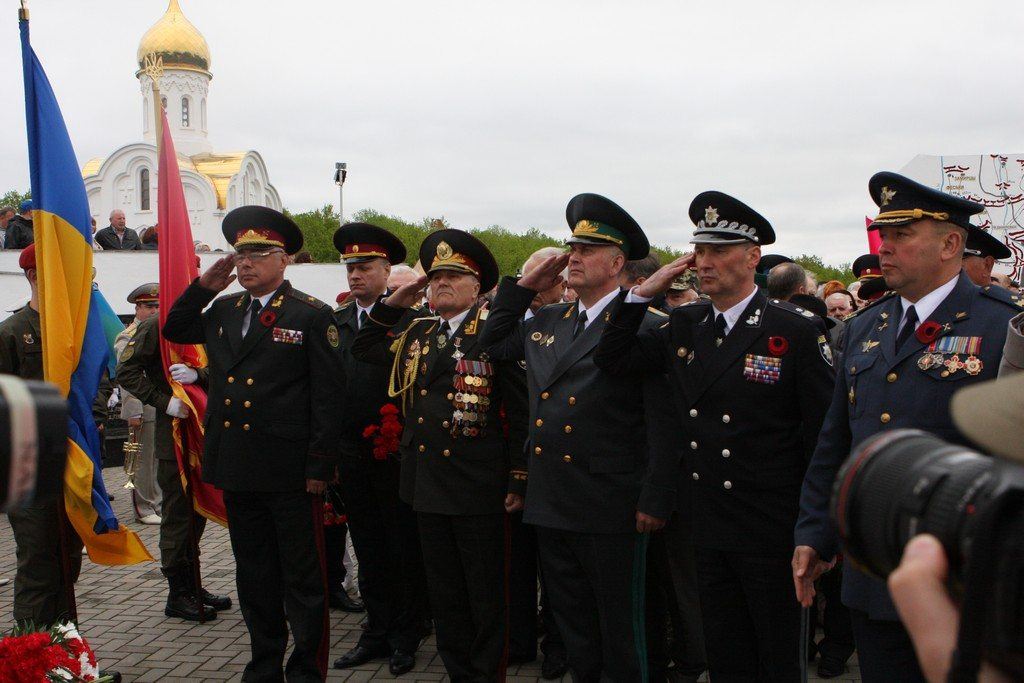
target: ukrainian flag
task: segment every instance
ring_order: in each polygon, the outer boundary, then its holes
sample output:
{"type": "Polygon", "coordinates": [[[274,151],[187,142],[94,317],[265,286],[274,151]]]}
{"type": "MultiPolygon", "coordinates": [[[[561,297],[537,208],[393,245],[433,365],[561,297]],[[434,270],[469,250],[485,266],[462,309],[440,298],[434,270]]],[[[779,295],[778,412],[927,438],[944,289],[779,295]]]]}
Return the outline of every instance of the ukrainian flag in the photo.
{"type": "Polygon", "coordinates": [[[59,106],[44,71],[30,44],[27,10],[22,10],[20,24],[23,61],[29,154],[45,380],[56,384],[68,399],[69,423],[68,457],[64,479],[64,498],[67,516],[84,543],[92,562],[108,565],[130,564],[153,559],[137,535],[119,524],[111,509],[102,479],[99,436],[90,410],[109,356],[100,314],[92,290],[92,258],[90,214],[84,184],[59,106]]]}

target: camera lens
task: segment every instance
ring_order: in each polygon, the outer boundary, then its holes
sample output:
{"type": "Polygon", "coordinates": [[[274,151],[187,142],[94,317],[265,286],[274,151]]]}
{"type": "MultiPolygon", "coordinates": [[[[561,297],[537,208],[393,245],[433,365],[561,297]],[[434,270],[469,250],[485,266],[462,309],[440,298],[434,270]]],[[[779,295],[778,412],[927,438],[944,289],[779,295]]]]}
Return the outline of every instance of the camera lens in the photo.
{"type": "Polygon", "coordinates": [[[6,511],[19,508],[32,501],[55,500],[63,488],[63,474],[67,451],[68,418],[66,403],[55,385],[40,381],[27,381],[11,376],[0,376],[0,505],[6,511]]]}

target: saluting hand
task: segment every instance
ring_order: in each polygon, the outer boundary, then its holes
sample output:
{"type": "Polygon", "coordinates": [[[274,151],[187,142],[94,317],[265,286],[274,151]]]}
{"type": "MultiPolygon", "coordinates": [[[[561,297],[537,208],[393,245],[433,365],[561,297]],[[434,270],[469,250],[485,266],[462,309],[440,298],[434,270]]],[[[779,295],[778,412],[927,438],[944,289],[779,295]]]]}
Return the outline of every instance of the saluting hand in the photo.
{"type": "Polygon", "coordinates": [[[518,282],[519,286],[538,292],[544,292],[559,284],[563,279],[561,273],[566,267],[570,257],[569,252],[544,258],[540,264],[528,273],[522,276],[518,282]]]}
{"type": "Polygon", "coordinates": [[[383,301],[385,304],[394,308],[410,308],[418,301],[420,293],[426,285],[428,280],[427,275],[422,275],[415,280],[400,287],[383,301]]]}
{"type": "Polygon", "coordinates": [[[524,499],[522,495],[512,493],[506,495],[504,506],[508,514],[513,513],[523,509],[524,505],[524,499]]]}
{"type": "Polygon", "coordinates": [[[670,263],[663,266],[643,282],[634,288],[636,295],[646,298],[651,298],[668,290],[675,278],[682,274],[687,270],[693,268],[695,264],[695,254],[688,253],[670,263]]]}
{"type": "Polygon", "coordinates": [[[228,255],[219,259],[202,274],[199,279],[200,286],[213,291],[219,292],[224,290],[236,279],[236,275],[232,274],[234,267],[234,255],[228,255]]]}

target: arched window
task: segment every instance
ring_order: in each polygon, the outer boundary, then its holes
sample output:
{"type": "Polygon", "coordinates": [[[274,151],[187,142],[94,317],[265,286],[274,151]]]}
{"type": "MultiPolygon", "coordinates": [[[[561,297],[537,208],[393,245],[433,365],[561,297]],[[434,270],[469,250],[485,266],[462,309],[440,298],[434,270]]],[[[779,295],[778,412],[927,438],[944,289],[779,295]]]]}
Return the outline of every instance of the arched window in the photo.
{"type": "Polygon", "coordinates": [[[140,210],[145,211],[149,211],[151,207],[150,194],[150,172],[148,168],[142,168],[139,173],[139,186],[140,210]]]}
{"type": "Polygon", "coordinates": [[[190,127],[190,101],[188,97],[183,97],[181,101],[181,124],[184,129],[190,127]]]}

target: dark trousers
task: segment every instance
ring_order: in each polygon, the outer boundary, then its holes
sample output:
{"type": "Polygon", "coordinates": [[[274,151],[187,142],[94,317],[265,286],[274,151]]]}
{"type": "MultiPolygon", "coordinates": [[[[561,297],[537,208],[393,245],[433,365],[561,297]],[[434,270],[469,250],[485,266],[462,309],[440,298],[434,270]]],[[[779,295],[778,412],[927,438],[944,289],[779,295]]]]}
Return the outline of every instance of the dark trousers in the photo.
{"type": "Polygon", "coordinates": [[[542,571],[557,625],[564,641],[575,682],[608,681],[623,682],[644,680],[647,667],[643,608],[647,537],[636,534],[592,534],[537,527],[538,544],[542,571]]]}
{"type": "Polygon", "coordinates": [[[504,679],[507,656],[507,574],[508,570],[507,519],[506,514],[470,515],[445,515],[419,512],[418,518],[426,577],[434,621],[438,652],[452,681],[456,683],[470,682],[481,683],[504,679]]]}
{"type": "MultiPolygon", "coordinates": [[[[69,609],[65,572],[61,562],[61,548],[58,506],[56,500],[30,505],[26,508],[8,513],[8,518],[12,528],[16,546],[17,568],[14,581],[14,596],[13,615],[15,622],[31,622],[36,626],[45,627],[68,615],[69,609]]],[[[82,542],[70,524],[66,523],[68,560],[67,579],[73,584],[78,580],[82,562],[82,542]]]]}
{"type": "Polygon", "coordinates": [[[537,656],[538,626],[538,586],[542,604],[540,616],[543,627],[543,639],[539,648],[547,656],[565,656],[565,648],[551,612],[547,606],[542,576],[539,572],[536,529],[533,525],[522,523],[522,511],[509,515],[510,527],[509,623],[509,655],[511,661],[522,662],[534,661],[537,656]]]}
{"type": "Polygon", "coordinates": [[[189,516],[193,515],[194,519],[197,546],[205,529],[206,519],[193,511],[193,507],[184,490],[178,465],[176,460],[157,459],[157,480],[162,492],[160,534],[159,542],[161,565],[163,569],[171,569],[190,564],[199,558],[193,558],[189,540],[189,516]]]}
{"type": "Polygon", "coordinates": [[[924,683],[925,679],[919,665],[909,635],[899,621],[871,620],[865,612],[850,608],[850,613],[862,679],[866,683],[924,683]]]}
{"type": "Polygon", "coordinates": [[[343,584],[347,574],[344,562],[348,525],[344,523],[324,525],[324,539],[326,578],[329,592],[344,591],[343,584]]]}
{"type": "Polygon", "coordinates": [[[418,649],[424,616],[427,591],[415,513],[409,505],[399,499],[399,461],[393,458],[385,461],[344,456],[340,465],[340,486],[348,517],[348,524],[354,548],[359,561],[359,591],[367,612],[366,628],[360,636],[359,644],[383,655],[397,649],[412,654],[418,649]]]}
{"type": "Polygon", "coordinates": [[[823,658],[837,659],[846,662],[855,650],[854,638],[850,610],[841,602],[842,562],[838,562],[834,568],[821,576],[817,581],[815,603],[811,609],[810,645],[814,645],[815,627],[819,610],[821,613],[822,640],[815,646],[823,658]]]}
{"type": "Polygon", "coordinates": [[[763,555],[720,551],[706,548],[697,548],[697,566],[705,640],[711,679],[718,683],[733,681],[799,681],[800,608],[794,597],[790,556],[781,554],[763,555]]]}
{"type": "Polygon", "coordinates": [[[319,681],[325,679],[329,636],[325,573],[323,564],[322,499],[302,491],[274,492],[248,492],[224,491],[224,498],[228,516],[230,540],[236,563],[236,581],[240,607],[250,635],[252,657],[243,674],[243,681],[283,681],[281,669],[290,627],[295,646],[283,673],[289,681],[319,681]]]}

